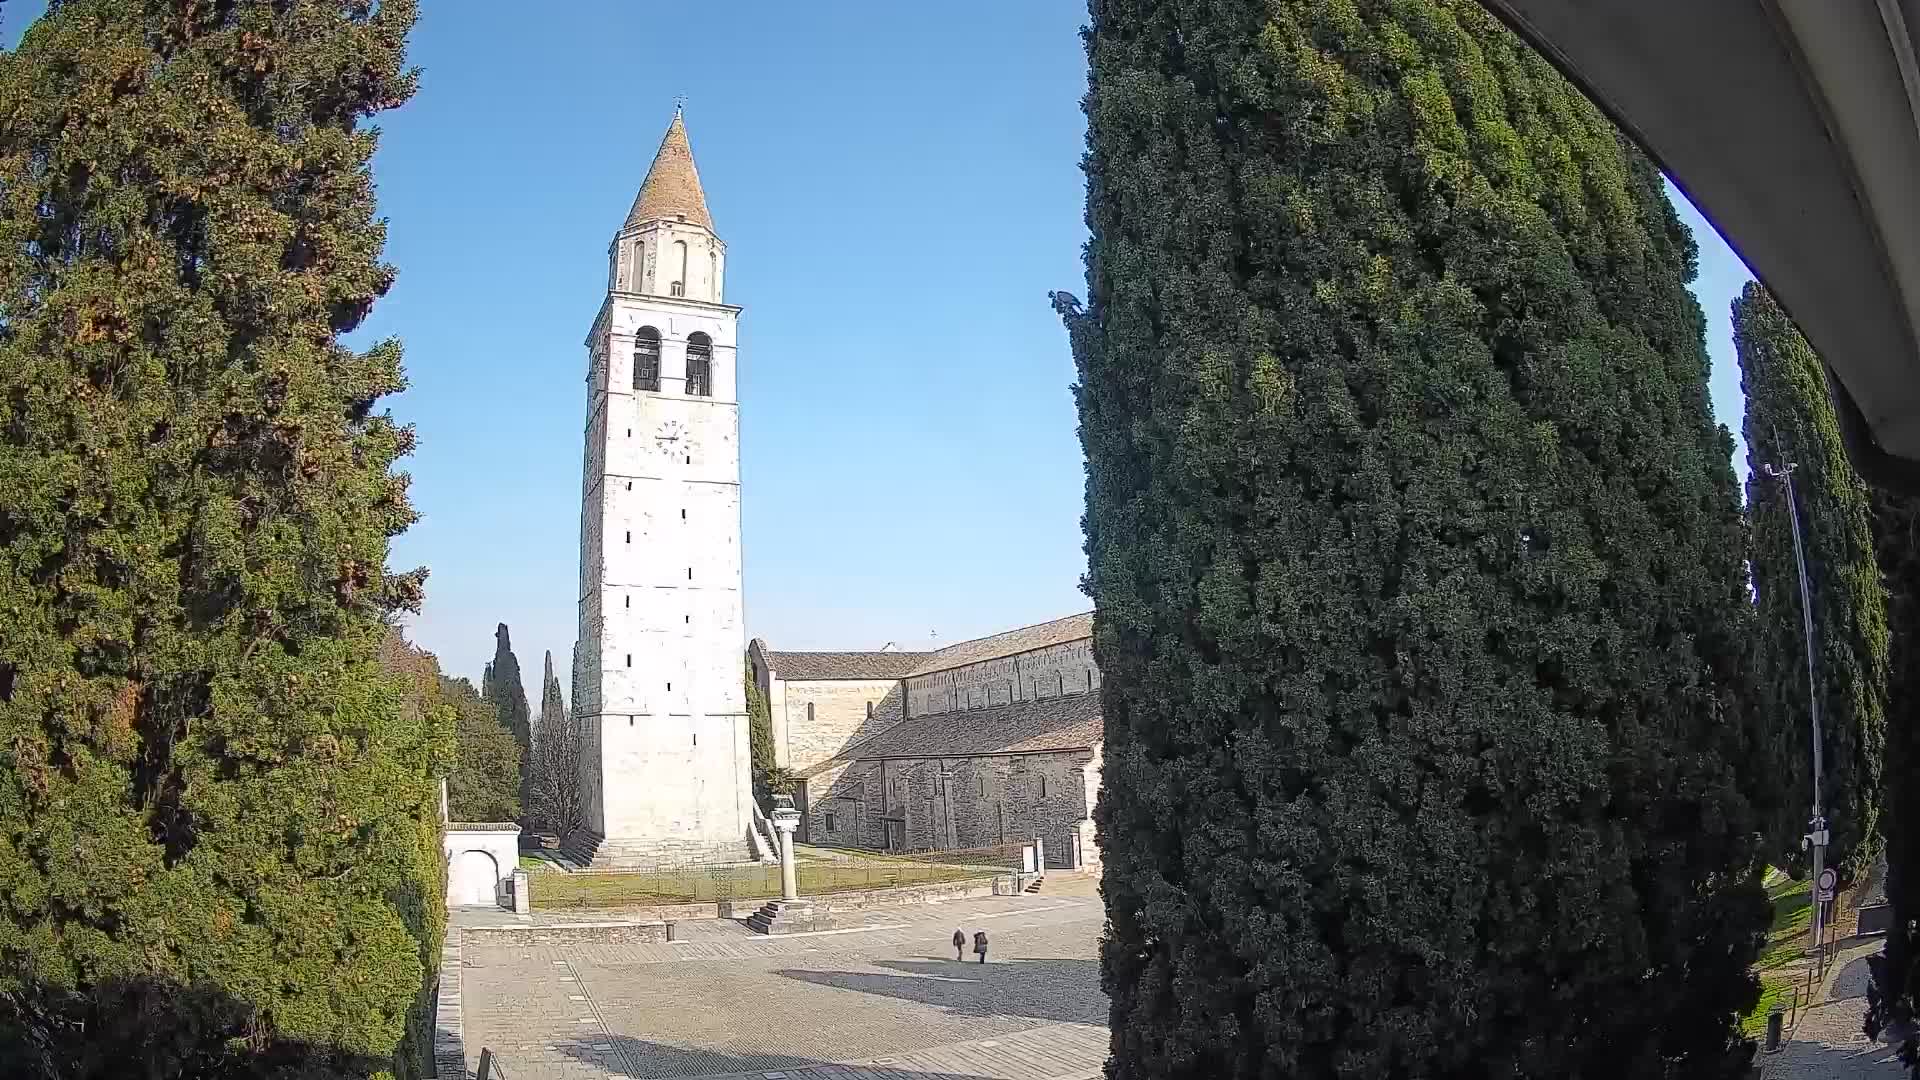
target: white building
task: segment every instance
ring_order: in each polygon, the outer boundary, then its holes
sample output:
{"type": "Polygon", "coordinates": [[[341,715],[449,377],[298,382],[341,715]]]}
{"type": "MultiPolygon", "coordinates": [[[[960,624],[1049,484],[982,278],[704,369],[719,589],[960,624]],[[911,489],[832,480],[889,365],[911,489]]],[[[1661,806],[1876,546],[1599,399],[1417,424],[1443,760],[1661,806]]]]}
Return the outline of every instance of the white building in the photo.
{"type": "Polygon", "coordinates": [[[609,249],[607,293],[589,333],[574,712],[580,721],[585,824],[566,840],[571,855],[598,865],[642,865],[684,861],[744,860],[753,856],[749,738],[740,660],[743,643],[736,326],[740,308],[722,302],[726,249],[715,233],[680,115],[676,112],[638,196],[609,249]]]}

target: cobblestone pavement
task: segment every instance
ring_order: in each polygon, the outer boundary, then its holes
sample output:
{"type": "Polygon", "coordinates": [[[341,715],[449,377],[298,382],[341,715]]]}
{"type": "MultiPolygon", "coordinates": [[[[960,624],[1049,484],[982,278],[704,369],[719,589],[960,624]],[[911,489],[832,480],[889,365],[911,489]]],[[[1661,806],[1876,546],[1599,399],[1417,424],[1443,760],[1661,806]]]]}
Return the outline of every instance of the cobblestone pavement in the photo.
{"type": "Polygon", "coordinates": [[[1099,988],[1096,947],[1105,913],[1086,887],[1039,894],[922,905],[873,914],[886,920],[874,928],[767,939],[729,923],[683,924],[690,933],[672,944],[590,945],[486,945],[470,937],[463,950],[462,1007],[469,1070],[477,1067],[481,1047],[491,1048],[507,1080],[597,1080],[608,1077],[764,1077],[781,1072],[790,1080],[931,1080],[964,1077],[1046,1080],[1098,1076],[1106,1047],[1106,1001],[1099,988]],[[955,929],[987,929],[993,943],[988,964],[955,963],[949,940],[955,929]]]}
{"type": "Polygon", "coordinates": [[[1759,1054],[1762,1080],[1904,1080],[1904,1072],[1888,1046],[1869,1042],[1861,1030],[1867,1004],[1868,957],[1879,952],[1883,941],[1877,938],[1840,947],[1816,1002],[1801,1016],[1790,1038],[1777,1055],[1759,1054]]]}

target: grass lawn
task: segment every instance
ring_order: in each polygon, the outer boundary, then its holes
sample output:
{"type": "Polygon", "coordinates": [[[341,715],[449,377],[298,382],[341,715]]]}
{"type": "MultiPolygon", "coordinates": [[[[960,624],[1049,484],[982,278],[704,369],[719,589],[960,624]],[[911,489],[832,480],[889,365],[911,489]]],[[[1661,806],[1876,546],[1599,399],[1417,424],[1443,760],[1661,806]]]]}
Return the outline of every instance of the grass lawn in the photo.
{"type": "Polygon", "coordinates": [[[554,869],[552,864],[547,860],[538,856],[520,852],[518,856],[518,868],[530,871],[542,871],[554,869]]]}
{"type": "MultiPolygon", "coordinates": [[[[684,872],[584,873],[549,873],[530,879],[534,910],[609,908],[738,899],[774,898],[780,895],[780,869],[777,865],[699,869],[684,872]]],[[[917,885],[989,876],[991,872],[976,867],[873,860],[841,862],[795,860],[799,891],[804,896],[906,885],[917,885]]]]}
{"type": "Polygon", "coordinates": [[[1764,951],[1754,968],[1762,983],[1761,997],[1753,1010],[1741,1020],[1743,1033],[1756,1038],[1764,1032],[1767,1016],[1776,1004],[1788,1005],[1795,977],[1782,969],[1805,951],[1812,916],[1811,881],[1797,881],[1780,874],[1766,889],[1774,912],[1764,951]]]}

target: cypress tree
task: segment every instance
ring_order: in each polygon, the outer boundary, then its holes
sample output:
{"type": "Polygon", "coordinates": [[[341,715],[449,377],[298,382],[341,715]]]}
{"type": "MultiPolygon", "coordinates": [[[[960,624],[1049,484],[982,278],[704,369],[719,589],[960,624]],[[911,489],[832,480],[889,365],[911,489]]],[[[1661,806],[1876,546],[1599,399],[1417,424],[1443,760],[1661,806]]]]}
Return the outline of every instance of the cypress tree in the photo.
{"type": "Polygon", "coordinates": [[[376,406],[403,385],[397,341],[354,351],[341,342],[392,284],[369,170],[377,136],[365,121],[413,94],[404,43],[416,14],[414,0],[180,3],[157,0],[61,0],[0,61],[0,827],[0,991],[9,1046],[46,1052],[13,1075],[85,1074],[87,1060],[140,1064],[144,1075],[278,1075],[418,1074],[412,1050],[439,893],[435,775],[451,748],[443,712],[410,710],[407,681],[378,662],[388,616],[418,603],[423,573],[388,574],[388,541],[412,522],[405,475],[393,471],[414,437],[376,406]],[[141,1017],[72,1039],[61,1025],[135,1004],[179,1011],[166,1040],[138,1046],[141,1017]]]}
{"type": "Polygon", "coordinates": [[[775,750],[771,729],[770,704],[758,686],[754,676],[752,664],[748,662],[745,667],[744,681],[749,722],[751,772],[755,799],[763,806],[768,806],[771,794],[770,779],[775,768],[775,750]]]}
{"type": "Polygon", "coordinates": [[[1822,802],[1831,827],[1828,860],[1846,884],[1875,856],[1885,730],[1888,633],[1885,589],[1877,562],[1869,491],[1847,462],[1819,358],[1763,287],[1751,281],[1732,305],[1734,336],[1746,402],[1745,432],[1749,466],[1747,497],[1760,642],[1755,667],[1769,707],[1768,769],[1773,775],[1778,862],[1798,862],[1811,802],[1811,751],[1805,628],[1791,522],[1783,484],[1765,470],[1791,463],[1809,575],[1823,739],[1822,802]]]}
{"type": "Polygon", "coordinates": [[[1095,0],[1089,29],[1088,306],[1059,293],[1080,373],[1076,396],[1088,465],[1086,529],[1106,737],[1099,831],[1109,923],[1101,954],[1113,1030],[1109,1077],[1735,1077],[1752,1052],[1733,1022],[1758,994],[1750,973],[1768,914],[1757,881],[1757,820],[1733,765],[1749,742],[1740,681],[1748,608],[1730,435],[1711,420],[1702,312],[1687,290],[1697,254],[1651,166],[1543,62],[1466,0],[1095,0]]]}
{"type": "Polygon", "coordinates": [[[1888,700],[1885,765],[1884,810],[1880,824],[1886,847],[1886,896],[1893,913],[1884,953],[1869,960],[1872,971],[1866,1032],[1872,1038],[1888,1037],[1910,1068],[1920,1065],[1920,1039],[1916,1038],[1916,1003],[1920,996],[1920,872],[1920,786],[1897,782],[1897,778],[1920,776],[1920,498],[1873,493],[1873,523],[1878,558],[1888,595],[1888,700]]]}
{"type": "Polygon", "coordinates": [[[529,817],[536,827],[563,833],[579,822],[581,812],[580,799],[578,739],[557,678],[550,651],[545,654],[541,716],[533,738],[532,757],[526,768],[532,800],[528,807],[529,817]]]}
{"type": "MultiPolygon", "coordinates": [[[[482,695],[495,706],[499,721],[512,735],[520,749],[520,759],[523,764],[531,761],[532,717],[517,658],[512,650],[508,625],[501,623],[496,628],[496,651],[493,661],[485,668],[482,695]]],[[[523,768],[518,788],[520,806],[529,805],[529,785],[523,768]]]]}

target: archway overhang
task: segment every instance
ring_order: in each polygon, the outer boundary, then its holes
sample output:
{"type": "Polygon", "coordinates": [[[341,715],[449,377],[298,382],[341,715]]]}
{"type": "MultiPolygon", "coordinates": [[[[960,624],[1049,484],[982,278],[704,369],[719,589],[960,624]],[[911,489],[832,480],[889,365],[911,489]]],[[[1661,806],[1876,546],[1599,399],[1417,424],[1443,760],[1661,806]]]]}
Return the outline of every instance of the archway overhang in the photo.
{"type": "Polygon", "coordinates": [[[1920,27],[1920,0],[1481,0],[1588,94],[1681,188],[1789,312],[1826,363],[1849,455],[1869,483],[1920,493],[1920,70],[1913,31],[1920,27]]]}

